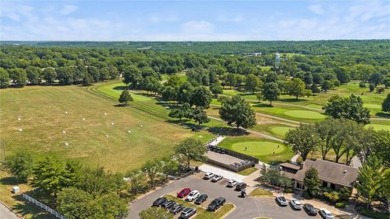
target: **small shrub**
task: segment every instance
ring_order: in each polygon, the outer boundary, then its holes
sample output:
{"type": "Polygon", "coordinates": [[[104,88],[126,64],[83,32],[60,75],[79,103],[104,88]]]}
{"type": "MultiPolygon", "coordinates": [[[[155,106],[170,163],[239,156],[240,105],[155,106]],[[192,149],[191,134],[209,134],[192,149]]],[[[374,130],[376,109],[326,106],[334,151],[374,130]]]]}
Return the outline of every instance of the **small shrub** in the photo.
{"type": "Polygon", "coordinates": [[[360,82],[359,85],[360,88],[366,88],[367,87],[366,83],[362,82],[360,82]]]}
{"type": "Polygon", "coordinates": [[[369,85],[369,91],[372,92],[374,91],[375,87],[375,85],[371,83],[369,85]]]}
{"type": "Polygon", "coordinates": [[[299,164],[302,164],[303,160],[301,156],[299,157],[298,157],[296,161],[298,165],[299,164]]]}
{"type": "Polygon", "coordinates": [[[303,198],[307,199],[311,199],[312,197],[307,190],[305,190],[302,195],[303,198]]]}
{"type": "Polygon", "coordinates": [[[291,188],[286,188],[282,191],[284,191],[284,193],[293,193],[293,189],[291,188]]]}
{"type": "Polygon", "coordinates": [[[346,207],[346,203],[344,202],[339,202],[335,204],[335,207],[338,208],[345,208],[346,207]]]}

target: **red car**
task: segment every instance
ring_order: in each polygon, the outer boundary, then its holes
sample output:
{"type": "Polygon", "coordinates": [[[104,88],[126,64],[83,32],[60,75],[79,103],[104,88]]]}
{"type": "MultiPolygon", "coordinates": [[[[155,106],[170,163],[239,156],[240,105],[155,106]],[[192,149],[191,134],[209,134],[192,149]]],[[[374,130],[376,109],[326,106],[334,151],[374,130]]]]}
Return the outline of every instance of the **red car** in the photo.
{"type": "Polygon", "coordinates": [[[185,188],[181,190],[177,195],[178,198],[183,198],[188,195],[191,191],[191,189],[189,188],[185,188]]]}

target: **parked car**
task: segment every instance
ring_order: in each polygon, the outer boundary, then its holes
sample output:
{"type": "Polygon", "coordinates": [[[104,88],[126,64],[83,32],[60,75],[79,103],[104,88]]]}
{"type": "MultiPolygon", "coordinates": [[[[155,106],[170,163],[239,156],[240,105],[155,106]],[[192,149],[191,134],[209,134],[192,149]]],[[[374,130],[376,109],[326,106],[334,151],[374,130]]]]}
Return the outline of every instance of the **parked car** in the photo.
{"type": "Polygon", "coordinates": [[[247,186],[247,184],[242,182],[237,184],[235,189],[236,191],[240,191],[246,188],[247,186]]]}
{"type": "Polygon", "coordinates": [[[169,200],[165,202],[160,206],[168,210],[173,207],[174,204],[177,204],[173,201],[169,201],[169,200]]]}
{"type": "Polygon", "coordinates": [[[232,187],[236,186],[238,182],[236,180],[230,179],[227,184],[227,187],[232,187]]]}
{"type": "Polygon", "coordinates": [[[201,194],[195,201],[194,203],[198,205],[199,205],[206,201],[208,197],[208,195],[206,194],[201,194]]]}
{"type": "Polygon", "coordinates": [[[316,207],[315,209],[313,205],[309,204],[305,204],[304,203],[303,208],[306,212],[308,215],[315,216],[317,215],[317,211],[316,207]]]}
{"type": "Polygon", "coordinates": [[[171,213],[175,215],[184,209],[184,206],[176,203],[170,210],[170,214],[171,213]]]}
{"type": "Polygon", "coordinates": [[[216,211],[219,207],[223,206],[223,205],[226,201],[226,199],[222,197],[221,197],[214,199],[208,206],[207,210],[210,211],[216,211]]]}
{"type": "Polygon", "coordinates": [[[191,217],[192,216],[196,213],[196,209],[190,208],[185,208],[182,212],[180,216],[180,218],[186,219],[191,217]]]}
{"type": "Polygon", "coordinates": [[[332,213],[326,209],[324,208],[320,208],[319,212],[321,216],[325,219],[334,219],[334,217],[332,213]]]}
{"type": "Polygon", "coordinates": [[[191,189],[189,188],[185,188],[183,189],[178,193],[177,197],[179,198],[183,198],[188,195],[191,191],[191,189]]]}
{"type": "Polygon", "coordinates": [[[214,182],[216,182],[222,179],[223,177],[220,175],[216,174],[212,177],[211,181],[214,182]]]}
{"type": "Polygon", "coordinates": [[[284,196],[280,196],[276,197],[276,199],[277,203],[281,206],[288,206],[288,203],[284,196]]]}
{"type": "Polygon", "coordinates": [[[189,193],[186,199],[186,201],[190,201],[191,202],[197,198],[198,198],[200,194],[199,191],[195,190],[194,190],[190,193],[189,193]]]}
{"type": "Polygon", "coordinates": [[[208,172],[206,172],[203,178],[204,179],[208,180],[209,179],[213,177],[214,175],[214,173],[208,172]]]}
{"type": "Polygon", "coordinates": [[[161,205],[168,201],[165,197],[161,197],[157,198],[153,203],[152,206],[160,207],[161,205]]]}
{"type": "Polygon", "coordinates": [[[302,204],[299,200],[295,199],[291,199],[290,203],[292,208],[295,210],[301,210],[302,208],[302,204]]]}

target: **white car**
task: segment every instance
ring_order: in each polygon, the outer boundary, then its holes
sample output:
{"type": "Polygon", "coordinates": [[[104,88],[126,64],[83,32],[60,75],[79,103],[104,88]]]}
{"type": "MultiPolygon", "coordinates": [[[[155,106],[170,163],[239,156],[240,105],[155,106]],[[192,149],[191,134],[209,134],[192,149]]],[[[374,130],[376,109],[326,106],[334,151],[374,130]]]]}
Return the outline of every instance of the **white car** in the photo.
{"type": "Polygon", "coordinates": [[[236,186],[238,182],[236,180],[230,179],[227,184],[227,187],[232,187],[236,186]]]}
{"type": "Polygon", "coordinates": [[[319,212],[322,216],[324,219],[334,219],[334,217],[332,213],[326,209],[324,208],[320,208],[319,212]]]}
{"type": "Polygon", "coordinates": [[[200,195],[199,191],[195,190],[194,190],[187,196],[186,200],[191,202],[200,196],[200,195]]]}
{"type": "Polygon", "coordinates": [[[214,175],[214,173],[208,172],[206,172],[203,178],[208,180],[209,179],[213,177],[214,175]]]}
{"type": "Polygon", "coordinates": [[[296,199],[292,199],[290,202],[291,205],[294,210],[301,210],[302,208],[302,203],[300,201],[296,199]]]}
{"type": "Polygon", "coordinates": [[[217,182],[223,178],[221,175],[215,174],[212,178],[211,182],[212,181],[213,182],[217,182]]]}

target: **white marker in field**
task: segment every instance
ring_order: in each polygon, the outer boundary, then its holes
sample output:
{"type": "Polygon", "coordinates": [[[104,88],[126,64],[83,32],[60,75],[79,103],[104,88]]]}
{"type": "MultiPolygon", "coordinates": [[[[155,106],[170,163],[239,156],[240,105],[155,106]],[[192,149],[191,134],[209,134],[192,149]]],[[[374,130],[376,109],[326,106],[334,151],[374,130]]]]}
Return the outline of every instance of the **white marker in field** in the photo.
{"type": "Polygon", "coordinates": [[[85,118],[82,118],[83,121],[85,121],[85,118]]]}
{"type": "Polygon", "coordinates": [[[24,130],[20,128],[18,130],[21,132],[24,130]]]}
{"type": "Polygon", "coordinates": [[[69,143],[67,142],[65,142],[65,146],[69,146],[69,143]]]}
{"type": "Polygon", "coordinates": [[[65,129],[64,131],[62,131],[63,134],[67,134],[66,133],[65,129]]]}

